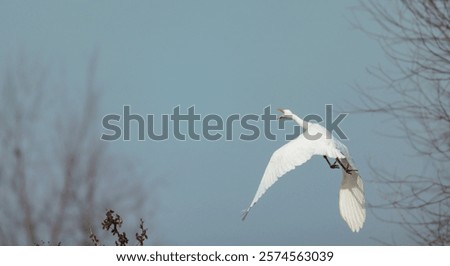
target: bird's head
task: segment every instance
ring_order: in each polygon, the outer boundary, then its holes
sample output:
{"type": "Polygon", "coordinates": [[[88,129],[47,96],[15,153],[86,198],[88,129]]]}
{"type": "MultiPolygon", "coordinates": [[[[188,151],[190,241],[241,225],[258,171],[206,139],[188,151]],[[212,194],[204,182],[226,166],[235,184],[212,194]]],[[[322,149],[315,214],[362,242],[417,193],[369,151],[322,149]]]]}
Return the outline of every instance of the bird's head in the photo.
{"type": "Polygon", "coordinates": [[[288,109],[280,109],[282,108],[278,109],[278,112],[279,110],[282,114],[277,118],[281,120],[282,119],[292,119],[293,115],[293,113],[288,109]]]}

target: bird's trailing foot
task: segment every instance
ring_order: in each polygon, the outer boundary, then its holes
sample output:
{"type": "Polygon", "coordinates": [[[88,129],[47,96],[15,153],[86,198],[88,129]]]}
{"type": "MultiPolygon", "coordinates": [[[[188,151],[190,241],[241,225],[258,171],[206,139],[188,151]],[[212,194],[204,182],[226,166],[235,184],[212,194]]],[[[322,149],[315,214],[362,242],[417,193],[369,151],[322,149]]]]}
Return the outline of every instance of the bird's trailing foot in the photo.
{"type": "Polygon", "coordinates": [[[356,172],[359,170],[355,169],[345,169],[345,170],[347,174],[351,174],[352,172],[356,172]]]}
{"type": "Polygon", "coordinates": [[[359,171],[356,169],[351,169],[349,165],[347,167],[345,166],[344,165],[339,158],[336,158],[336,162],[334,163],[338,162],[339,164],[344,170],[347,174],[351,174],[353,172],[359,171]]]}

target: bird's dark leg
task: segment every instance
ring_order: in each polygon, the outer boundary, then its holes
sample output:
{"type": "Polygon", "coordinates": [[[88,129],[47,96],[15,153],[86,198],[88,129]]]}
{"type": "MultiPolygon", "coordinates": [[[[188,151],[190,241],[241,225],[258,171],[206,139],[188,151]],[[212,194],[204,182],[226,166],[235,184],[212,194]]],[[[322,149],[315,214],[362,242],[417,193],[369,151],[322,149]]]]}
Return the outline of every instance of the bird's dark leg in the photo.
{"type": "Polygon", "coordinates": [[[344,169],[347,174],[351,174],[352,171],[359,171],[356,169],[350,169],[349,164],[347,167],[343,165],[343,163],[338,159],[340,158],[336,158],[336,160],[339,164],[344,169]]]}
{"type": "Polygon", "coordinates": [[[336,160],[332,165],[330,162],[327,156],[323,156],[324,158],[327,162],[330,167],[330,168],[335,169],[339,169],[339,165],[336,164],[336,160]]]}

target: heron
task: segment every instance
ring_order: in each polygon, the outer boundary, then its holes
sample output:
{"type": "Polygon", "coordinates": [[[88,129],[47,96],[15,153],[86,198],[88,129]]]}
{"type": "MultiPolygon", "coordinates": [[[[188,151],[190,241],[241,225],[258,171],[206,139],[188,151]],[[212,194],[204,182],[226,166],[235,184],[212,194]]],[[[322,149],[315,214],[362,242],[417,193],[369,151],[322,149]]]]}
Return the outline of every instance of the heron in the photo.
{"type": "Polygon", "coordinates": [[[329,168],[333,169],[337,169],[341,168],[343,176],[339,192],[339,208],[341,217],[345,221],[352,232],[359,232],[365,221],[366,216],[364,190],[363,183],[358,170],[345,145],[334,137],[328,130],[319,124],[311,122],[305,121],[293,113],[288,109],[277,109],[282,113],[278,119],[286,119],[295,121],[303,129],[303,133],[278,149],[273,153],[265,170],[255,195],[248,208],[242,212],[242,220],[245,220],[250,210],[272,185],[281,177],[288,172],[310,160],[315,155],[323,156],[329,168]],[[335,161],[332,164],[330,159],[335,161]]]}

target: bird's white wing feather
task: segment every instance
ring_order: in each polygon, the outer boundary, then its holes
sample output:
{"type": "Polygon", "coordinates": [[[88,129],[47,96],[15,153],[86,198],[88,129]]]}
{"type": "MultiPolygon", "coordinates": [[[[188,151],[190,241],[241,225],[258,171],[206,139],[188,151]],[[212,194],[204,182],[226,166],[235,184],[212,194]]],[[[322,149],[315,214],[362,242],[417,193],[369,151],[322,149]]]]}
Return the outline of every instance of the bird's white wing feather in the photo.
{"type": "Polygon", "coordinates": [[[313,140],[306,139],[304,135],[300,135],[300,136],[286,144],[274,152],[266,168],[256,193],[250,205],[242,214],[242,220],[244,220],[250,210],[266,191],[282,176],[293,169],[297,166],[301,165],[310,159],[314,155],[326,155],[334,158],[338,157],[340,158],[344,157],[340,151],[323,139],[313,140]]]}
{"type": "MultiPolygon", "coordinates": [[[[365,221],[366,216],[364,190],[363,183],[358,171],[353,171],[349,174],[343,168],[343,177],[339,193],[339,207],[341,216],[353,232],[358,232],[362,227],[365,221]]],[[[337,147],[346,158],[341,160],[346,167],[353,170],[357,169],[355,164],[348,151],[347,147],[336,139],[335,140],[336,149],[337,147]]]]}
{"type": "MultiPolygon", "coordinates": [[[[343,170],[343,177],[339,193],[339,207],[341,216],[348,225],[350,229],[354,232],[358,232],[362,227],[364,223],[366,216],[365,204],[364,191],[363,183],[361,178],[357,171],[353,171],[349,174],[343,170]]],[[[343,163],[348,163],[344,158],[343,163]]]]}

